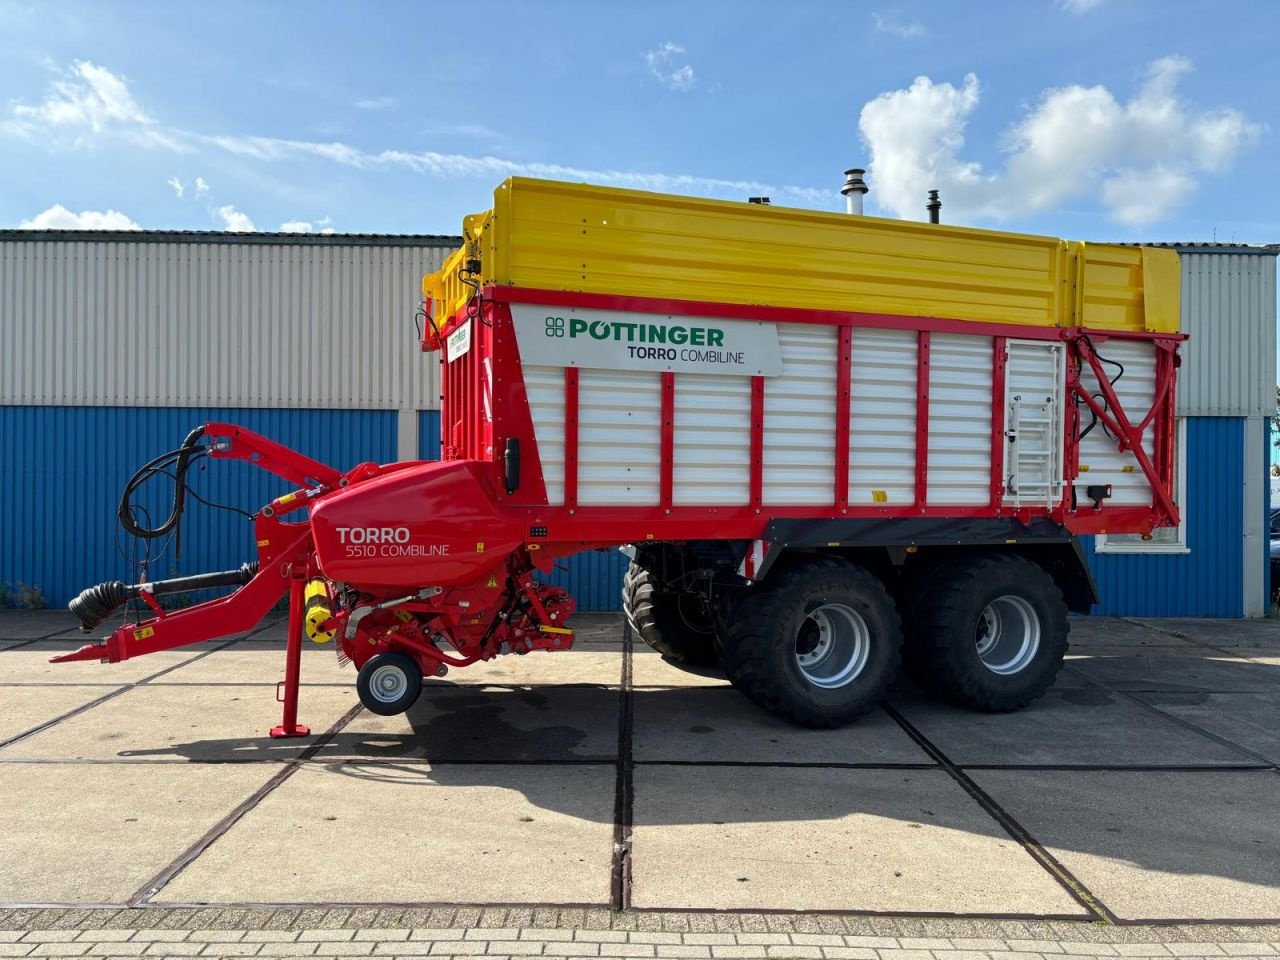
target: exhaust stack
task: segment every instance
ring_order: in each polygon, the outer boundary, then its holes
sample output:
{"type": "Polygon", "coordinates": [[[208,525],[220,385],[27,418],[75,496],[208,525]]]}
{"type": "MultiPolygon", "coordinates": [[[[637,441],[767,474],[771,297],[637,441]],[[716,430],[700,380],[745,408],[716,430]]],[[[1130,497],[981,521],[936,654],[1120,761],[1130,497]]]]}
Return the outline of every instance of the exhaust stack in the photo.
{"type": "Polygon", "coordinates": [[[859,168],[853,168],[845,171],[846,179],[841,192],[846,198],[847,208],[846,212],[850,215],[863,215],[863,197],[868,192],[868,188],[863,178],[866,170],[859,168]]]}
{"type": "Polygon", "coordinates": [[[929,199],[926,208],[928,212],[929,221],[932,225],[940,223],[940,210],[942,205],[939,196],[939,190],[935,189],[929,191],[929,199]]]}

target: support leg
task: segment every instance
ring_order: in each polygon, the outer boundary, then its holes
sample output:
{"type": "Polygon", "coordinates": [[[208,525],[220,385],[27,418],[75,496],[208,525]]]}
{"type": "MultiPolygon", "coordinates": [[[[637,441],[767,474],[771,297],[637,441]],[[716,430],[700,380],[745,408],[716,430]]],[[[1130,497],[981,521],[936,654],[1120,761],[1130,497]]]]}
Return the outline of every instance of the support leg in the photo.
{"type": "Polygon", "coordinates": [[[308,736],[311,732],[309,727],[297,723],[297,712],[299,692],[304,606],[304,581],[296,577],[291,580],[286,657],[286,675],[284,684],[282,724],[270,730],[271,738],[287,738],[308,736]]]}

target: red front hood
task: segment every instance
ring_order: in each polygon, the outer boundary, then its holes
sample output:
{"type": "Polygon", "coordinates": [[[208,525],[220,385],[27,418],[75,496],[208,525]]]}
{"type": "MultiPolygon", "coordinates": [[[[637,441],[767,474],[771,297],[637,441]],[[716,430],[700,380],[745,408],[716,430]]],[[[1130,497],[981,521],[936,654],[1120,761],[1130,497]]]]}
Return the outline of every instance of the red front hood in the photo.
{"type": "Polygon", "coordinates": [[[318,563],[326,578],[363,588],[445,586],[469,583],[503,560],[525,540],[521,523],[500,515],[483,478],[493,467],[476,461],[423,462],[324,496],[311,509],[311,521],[318,563]]]}

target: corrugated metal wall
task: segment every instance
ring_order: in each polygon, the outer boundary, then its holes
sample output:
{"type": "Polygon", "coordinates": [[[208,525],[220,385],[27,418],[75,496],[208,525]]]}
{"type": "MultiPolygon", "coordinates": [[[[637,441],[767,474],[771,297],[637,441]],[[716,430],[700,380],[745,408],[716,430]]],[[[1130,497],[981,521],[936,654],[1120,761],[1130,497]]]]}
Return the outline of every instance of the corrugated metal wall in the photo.
{"type": "Polygon", "coordinates": [[[1181,504],[1186,517],[1187,554],[1099,554],[1094,551],[1094,537],[1083,538],[1100,594],[1100,604],[1093,612],[1108,615],[1216,617],[1239,617],[1243,615],[1243,532],[1245,439],[1244,418],[1198,417],[1188,419],[1186,432],[1187,454],[1186,487],[1181,504]]]}
{"type": "Polygon", "coordinates": [[[383,244],[325,242],[328,238],[159,241],[136,238],[101,240],[0,239],[0,327],[5,333],[5,349],[0,352],[0,404],[112,406],[205,405],[422,410],[438,408],[438,356],[419,353],[413,324],[424,274],[436,269],[458,241],[444,238],[430,245],[387,238],[383,244]]]}
{"type": "Polygon", "coordinates": [[[1179,249],[1182,262],[1182,329],[1192,337],[1183,349],[1183,363],[1179,373],[1178,414],[1190,416],[1272,416],[1275,411],[1276,362],[1276,259],[1273,253],[1195,252],[1179,249]]]}
{"type": "MultiPolygon", "coordinates": [[[[213,419],[241,424],[342,470],[367,459],[385,463],[396,459],[396,414],[392,411],[185,408],[0,406],[0,434],[7,463],[0,471],[0,516],[5,520],[0,542],[0,583],[38,585],[53,606],[63,604],[83,588],[110,579],[134,580],[134,571],[117,550],[117,505],[125,481],[146,461],[177,446],[190,429],[213,419]]],[[[173,543],[150,569],[150,579],[231,568],[256,557],[251,526],[244,518],[188,500],[178,557],[173,543]]],[[[251,511],[291,488],[289,484],[243,462],[205,460],[188,475],[189,486],[203,498],[251,511]]],[[[140,501],[148,508],[155,527],[168,515],[172,487],[162,478],[140,501]]],[[[128,550],[134,543],[120,531],[121,546],[128,550]]],[[[163,541],[153,541],[153,557],[163,541]]]]}

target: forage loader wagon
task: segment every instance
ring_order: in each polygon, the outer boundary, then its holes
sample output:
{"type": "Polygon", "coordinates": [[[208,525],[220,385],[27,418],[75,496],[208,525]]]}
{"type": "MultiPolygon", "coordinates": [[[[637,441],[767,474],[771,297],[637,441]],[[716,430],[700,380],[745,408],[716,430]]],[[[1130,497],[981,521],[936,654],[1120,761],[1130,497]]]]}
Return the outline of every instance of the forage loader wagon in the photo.
{"type": "Polygon", "coordinates": [[[360,700],[383,715],[412,706],[427,678],[502,654],[569,648],[574,599],[537,576],[578,551],[625,548],[632,560],[623,586],[625,611],[635,633],[674,662],[720,662],[733,683],[756,703],[800,725],[833,726],[856,718],[879,700],[901,662],[927,687],[976,709],[1009,710],[1029,703],[1050,685],[1066,652],[1067,610],[1086,612],[1097,598],[1076,534],[1149,532],[1179,523],[1172,492],[1180,266],[1174,252],[514,178],[497,188],[492,209],[464,220],[464,245],[424,282],[423,349],[441,351],[443,460],[358,466],[341,473],[233,425],[209,423],[138,473],[121,503],[121,520],[135,535],[162,535],[181,519],[187,467],[200,457],[248,459],[297,487],[255,514],[256,561],[234,571],[129,586],[117,580],[88,589],[71,605],[90,631],[127,600],[141,598],[154,614],[59,660],[116,660],[251,629],[286,592],[290,598],[284,722],[272,734],[295,736],[299,659],[304,632],[355,663],[360,700]],[[163,471],[177,477],[173,515],[157,529],[143,529],[129,502],[133,487],[163,471]],[[224,597],[166,614],[155,595],[212,586],[236,587],[224,597]]]}

